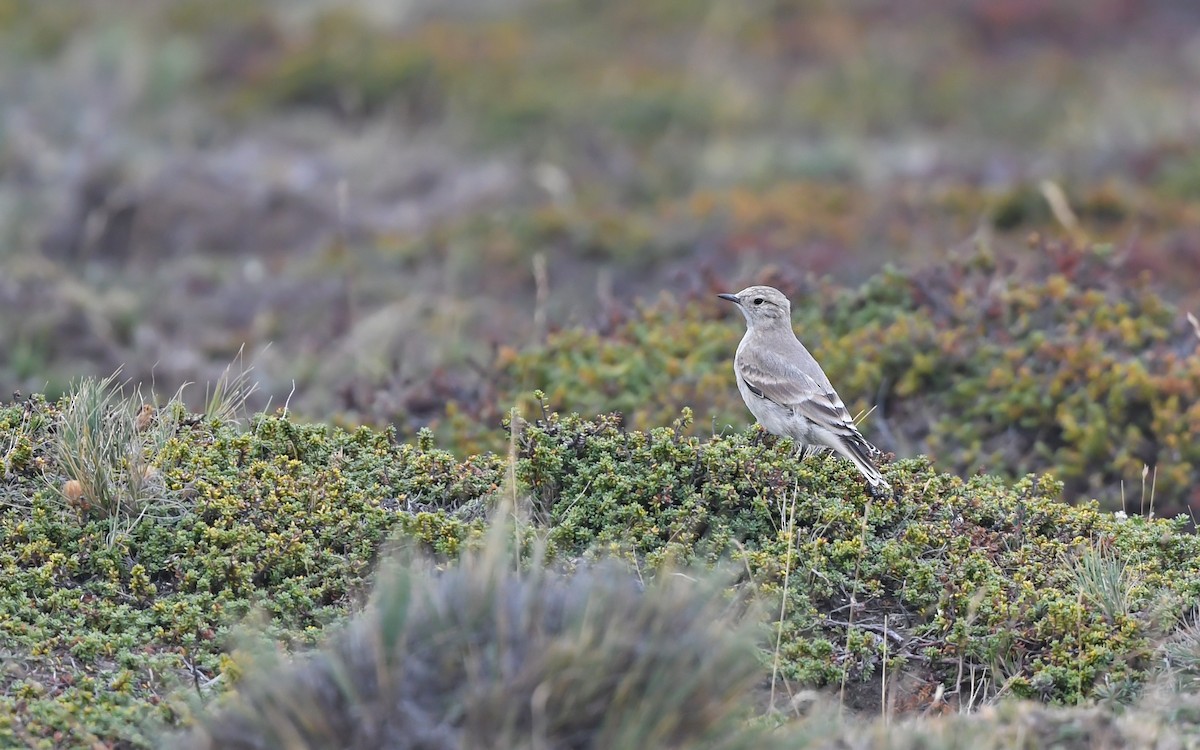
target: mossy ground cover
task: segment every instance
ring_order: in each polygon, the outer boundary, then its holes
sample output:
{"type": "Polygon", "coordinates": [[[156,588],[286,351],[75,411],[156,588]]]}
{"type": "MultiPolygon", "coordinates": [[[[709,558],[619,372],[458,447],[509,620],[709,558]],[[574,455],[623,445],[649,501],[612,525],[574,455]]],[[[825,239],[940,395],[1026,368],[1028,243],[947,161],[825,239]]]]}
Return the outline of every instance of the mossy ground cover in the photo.
{"type": "Polygon", "coordinates": [[[897,497],[870,501],[852,467],[828,455],[797,459],[791,445],[752,431],[698,437],[685,412],[672,427],[632,430],[616,415],[586,419],[549,413],[515,423],[512,460],[489,453],[460,460],[433,445],[431,435],[405,444],[388,431],[346,431],[263,414],[245,424],[183,415],[176,405],[159,410],[151,427],[171,433],[153,459],[163,494],[125,512],[121,534],[112,535],[112,520],[62,491],[69,478],[54,453],[66,405],[31,398],[0,409],[4,504],[0,513],[4,655],[0,737],[5,744],[71,748],[101,742],[133,747],[150,746],[156,723],[188,723],[194,701],[237,689],[236,626],[249,616],[287,648],[301,649],[319,642],[362,604],[378,560],[395,543],[422,548],[447,564],[483,539],[488,515],[500,497],[518,499],[522,530],[562,566],[611,555],[628,562],[631,578],[681,563],[724,564],[744,572],[737,586],[782,607],[766,618],[763,659],[790,690],[811,685],[840,696],[848,706],[876,710],[890,686],[895,711],[925,708],[936,700],[953,707],[1005,695],[1071,704],[1096,698],[1130,701],[1152,677],[1182,616],[1200,591],[1200,539],[1183,531],[1182,521],[1120,519],[1091,505],[1069,507],[1052,479],[1029,477],[1011,486],[988,476],[965,480],[938,472],[925,460],[897,461],[886,468],[897,497]],[[164,498],[177,513],[152,513],[164,498]]]}
{"type": "MultiPolygon", "coordinates": [[[[134,378],[174,386],[218,372],[240,348],[274,347],[259,371],[274,401],[345,430],[269,415],[241,424],[166,406],[147,429],[126,413],[120,440],[100,445],[62,427],[72,404],[21,399],[0,409],[0,745],[150,746],[154,723],[188,724],[192,705],[240,689],[237,624],[246,619],[291,650],[315,645],[360,607],[379,561],[394,544],[418,545],[445,566],[480,539],[497,498],[520,501],[521,528],[565,566],[614,554],[644,577],[681,560],[733,566],[742,589],[780,606],[764,623],[763,661],[789,691],[809,684],[865,712],[954,711],[1000,696],[1123,705],[1151,679],[1168,692],[1200,662],[1185,612],[1196,596],[1195,544],[1178,523],[1140,519],[1194,508],[1200,470],[1196,339],[1183,314],[1198,287],[1192,80],[1179,59],[1195,11],[1175,2],[974,2],[949,15],[941,0],[910,3],[901,16],[879,3],[698,4],[685,0],[517,3],[477,13],[434,3],[397,20],[371,1],[325,11],[287,2],[144,1],[133,14],[93,4],[0,0],[1,94],[21,116],[0,122],[0,381],[63,393],[70,378],[125,366],[134,378]],[[788,447],[749,430],[728,370],[741,325],[710,295],[736,282],[775,282],[796,299],[796,326],[855,409],[877,404],[863,431],[901,458],[887,469],[899,496],[868,503],[853,471],[829,457],[796,461],[788,447]],[[942,267],[946,247],[968,244],[989,252],[942,267]],[[499,190],[459,202],[453,196],[499,174],[499,190]],[[509,435],[500,424],[514,402],[530,421],[509,435]],[[1032,231],[1069,236],[1076,247],[1025,238],[1032,231]]],[[[1079,736],[1120,744],[1141,721],[1194,729],[1193,698],[1163,700],[1087,734],[1082,713],[1027,709],[942,724],[944,740],[1003,743],[1028,730],[1048,743],[1079,736]]],[[[917,747],[929,734],[888,734],[917,747]]]]}
{"type": "MultiPolygon", "coordinates": [[[[1014,480],[1034,471],[1050,471],[1064,483],[1067,502],[1099,499],[1105,509],[1147,513],[1151,502],[1161,514],[1174,515],[1200,504],[1200,338],[1182,310],[1164,300],[1150,280],[1111,248],[1037,239],[1021,262],[999,261],[987,251],[966,253],[937,269],[884,271],[855,288],[776,268],[751,280],[779,285],[793,300],[793,324],[855,413],[874,408],[861,427],[870,440],[902,457],[929,455],[939,468],[965,476],[985,470],[1014,480]]],[[[540,345],[499,349],[483,408],[453,403],[437,428],[454,443],[466,446],[494,445],[499,412],[485,405],[518,402],[531,409],[530,390],[544,388],[551,408],[591,413],[618,410],[639,430],[670,422],[681,403],[694,407],[693,435],[738,431],[751,419],[732,383],[731,359],[744,328],[715,292],[730,291],[711,278],[703,288],[638,306],[594,327],[568,327],[551,332],[540,345]]]]}

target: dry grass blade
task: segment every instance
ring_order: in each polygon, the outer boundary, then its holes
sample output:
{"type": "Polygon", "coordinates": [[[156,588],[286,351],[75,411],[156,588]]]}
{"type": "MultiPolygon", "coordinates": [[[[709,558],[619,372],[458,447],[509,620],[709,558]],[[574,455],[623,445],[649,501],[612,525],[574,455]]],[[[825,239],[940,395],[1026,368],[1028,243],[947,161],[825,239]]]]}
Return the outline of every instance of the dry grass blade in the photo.
{"type": "Polygon", "coordinates": [[[1173,688],[1193,692],[1200,688],[1200,611],[1193,610],[1191,614],[1183,619],[1180,625],[1162,645],[1159,649],[1165,674],[1173,688]]]}
{"type": "Polygon", "coordinates": [[[780,528],[787,538],[786,554],[781,594],[781,600],[772,665],[770,692],[770,705],[775,707],[777,685],[780,665],[780,653],[782,648],[787,601],[796,531],[795,520],[795,510],[798,491],[798,487],[791,492],[790,501],[781,500],[779,506],[780,528]]]}
{"type": "Polygon", "coordinates": [[[258,383],[250,379],[253,368],[244,366],[244,345],[236,357],[225,369],[216,382],[206,387],[204,414],[207,421],[236,422],[246,411],[247,400],[258,390],[258,383]],[[234,365],[238,365],[236,375],[234,365]]]}

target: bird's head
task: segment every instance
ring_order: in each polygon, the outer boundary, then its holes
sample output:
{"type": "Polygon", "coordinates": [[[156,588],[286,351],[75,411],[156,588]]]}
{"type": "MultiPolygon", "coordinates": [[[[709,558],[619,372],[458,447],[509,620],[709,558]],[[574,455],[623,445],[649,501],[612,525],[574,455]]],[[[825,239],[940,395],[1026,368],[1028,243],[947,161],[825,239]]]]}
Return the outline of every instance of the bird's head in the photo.
{"type": "Polygon", "coordinates": [[[773,287],[759,285],[748,287],[735,294],[718,294],[720,298],[735,303],[746,319],[748,328],[765,327],[779,324],[783,320],[790,328],[790,302],[785,295],[773,287]]]}

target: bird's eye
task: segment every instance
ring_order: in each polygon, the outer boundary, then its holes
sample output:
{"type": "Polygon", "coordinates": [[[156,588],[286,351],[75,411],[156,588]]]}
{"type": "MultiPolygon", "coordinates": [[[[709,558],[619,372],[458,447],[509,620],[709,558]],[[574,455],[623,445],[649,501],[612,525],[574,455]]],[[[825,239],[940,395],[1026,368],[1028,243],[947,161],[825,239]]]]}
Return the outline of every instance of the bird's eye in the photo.
{"type": "Polygon", "coordinates": [[[764,300],[764,299],[760,297],[753,300],[753,304],[758,305],[759,305],[763,304],[764,300]]]}

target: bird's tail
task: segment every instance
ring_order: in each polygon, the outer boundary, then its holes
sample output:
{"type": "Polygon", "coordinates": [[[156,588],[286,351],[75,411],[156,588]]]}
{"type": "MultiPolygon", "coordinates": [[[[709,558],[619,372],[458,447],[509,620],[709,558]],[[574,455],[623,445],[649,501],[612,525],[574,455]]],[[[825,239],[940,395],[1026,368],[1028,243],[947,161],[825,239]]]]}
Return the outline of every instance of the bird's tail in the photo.
{"type": "Polygon", "coordinates": [[[875,460],[882,455],[881,451],[865,439],[855,430],[854,432],[838,435],[838,439],[833,447],[839,453],[851,461],[864,476],[874,490],[891,490],[890,486],[876,466],[875,460]]]}

